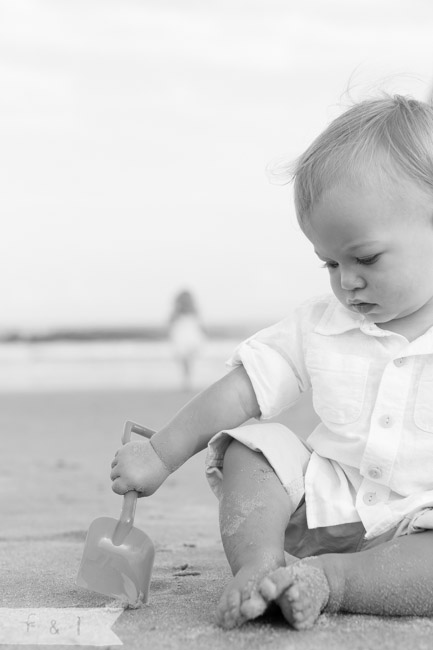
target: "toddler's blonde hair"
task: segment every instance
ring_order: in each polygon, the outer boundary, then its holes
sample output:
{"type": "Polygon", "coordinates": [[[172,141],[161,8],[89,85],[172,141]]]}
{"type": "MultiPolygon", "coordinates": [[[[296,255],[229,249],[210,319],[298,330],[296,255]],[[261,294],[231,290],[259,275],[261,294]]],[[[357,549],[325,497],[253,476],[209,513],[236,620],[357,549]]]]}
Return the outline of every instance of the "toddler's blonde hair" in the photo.
{"type": "Polygon", "coordinates": [[[362,182],[364,175],[385,175],[398,180],[403,176],[414,182],[433,195],[433,107],[426,103],[404,96],[396,95],[360,102],[334,120],[298,159],[291,168],[284,168],[290,179],[294,179],[295,206],[298,219],[301,224],[323,192],[346,180],[362,182]]]}

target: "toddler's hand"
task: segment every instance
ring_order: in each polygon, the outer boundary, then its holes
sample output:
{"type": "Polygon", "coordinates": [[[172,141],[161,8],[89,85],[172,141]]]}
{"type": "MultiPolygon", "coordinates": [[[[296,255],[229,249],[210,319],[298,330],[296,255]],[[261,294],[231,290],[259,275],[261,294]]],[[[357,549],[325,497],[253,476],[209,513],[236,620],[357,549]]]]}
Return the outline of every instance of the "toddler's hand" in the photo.
{"type": "Polygon", "coordinates": [[[161,460],[153,448],[149,440],[142,441],[133,441],[126,444],[117,451],[114,459],[111,465],[112,469],[110,476],[113,482],[112,488],[115,493],[122,495],[129,491],[133,490],[137,491],[139,497],[152,495],[171,473],[161,460]]]}

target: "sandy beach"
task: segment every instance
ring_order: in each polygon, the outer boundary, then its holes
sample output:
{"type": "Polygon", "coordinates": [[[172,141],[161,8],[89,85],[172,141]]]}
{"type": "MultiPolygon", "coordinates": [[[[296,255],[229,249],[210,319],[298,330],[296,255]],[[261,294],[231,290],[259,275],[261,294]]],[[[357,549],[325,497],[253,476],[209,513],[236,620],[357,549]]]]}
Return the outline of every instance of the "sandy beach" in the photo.
{"type": "MultiPolygon", "coordinates": [[[[0,394],[0,415],[2,435],[2,471],[0,477],[0,502],[2,517],[0,540],[0,562],[2,581],[0,614],[3,608],[29,608],[24,611],[38,612],[42,608],[91,608],[108,609],[119,605],[105,597],[77,587],[75,581],[87,529],[93,519],[103,515],[118,517],[122,500],[111,492],[109,467],[113,453],[119,445],[124,420],[132,419],[154,428],[160,427],[191,395],[181,391],[74,391],[0,394]]],[[[181,649],[264,648],[310,650],[328,647],[333,649],[400,648],[412,647],[421,650],[431,648],[433,621],[426,619],[383,619],[369,616],[323,615],[313,630],[299,633],[288,629],[283,620],[275,614],[265,616],[234,631],[226,632],[215,626],[214,612],[221,591],[230,575],[219,538],[217,503],[203,475],[203,456],[202,452],[168,479],[153,497],[139,500],[135,524],[150,536],[157,548],[149,603],[141,609],[126,611],[117,617],[113,630],[125,648],[181,649]]],[[[30,628],[27,644],[33,646],[30,628]]],[[[58,646],[66,642],[59,636],[58,646]]]]}

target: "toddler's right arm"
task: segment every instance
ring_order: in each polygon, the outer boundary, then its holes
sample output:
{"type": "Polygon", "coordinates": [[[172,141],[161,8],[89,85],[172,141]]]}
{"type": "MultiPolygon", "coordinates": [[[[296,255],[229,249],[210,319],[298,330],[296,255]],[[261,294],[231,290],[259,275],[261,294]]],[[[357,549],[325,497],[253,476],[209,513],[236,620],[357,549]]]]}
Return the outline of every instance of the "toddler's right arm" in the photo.
{"type": "Polygon", "coordinates": [[[112,489],[120,495],[130,490],[136,490],[140,496],[150,495],[162,484],[167,477],[193,455],[206,447],[210,439],[219,431],[236,427],[253,417],[260,416],[260,410],[252,384],[243,366],[239,366],[193,399],[180,410],[169,423],[153,436],[151,440],[130,442],[119,449],[113,462],[113,469],[111,475],[113,482],[112,489]]]}

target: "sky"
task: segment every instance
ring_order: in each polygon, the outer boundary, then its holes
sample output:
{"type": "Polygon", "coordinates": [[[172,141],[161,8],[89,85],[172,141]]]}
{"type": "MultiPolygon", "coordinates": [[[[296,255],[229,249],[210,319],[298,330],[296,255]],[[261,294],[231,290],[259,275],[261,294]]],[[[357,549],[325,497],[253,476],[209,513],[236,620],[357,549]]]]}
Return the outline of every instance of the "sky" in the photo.
{"type": "Polygon", "coordinates": [[[433,3],[429,0],[302,0],[11,0],[0,0],[0,215],[2,226],[0,241],[0,330],[32,330],[62,327],[109,327],[165,324],[176,292],[188,287],[194,294],[205,324],[256,323],[264,326],[284,317],[302,300],[329,290],[327,275],[295,221],[291,187],[270,183],[266,167],[277,159],[294,160],[329,122],[353,102],[383,90],[426,98],[433,81],[433,3]]]}

